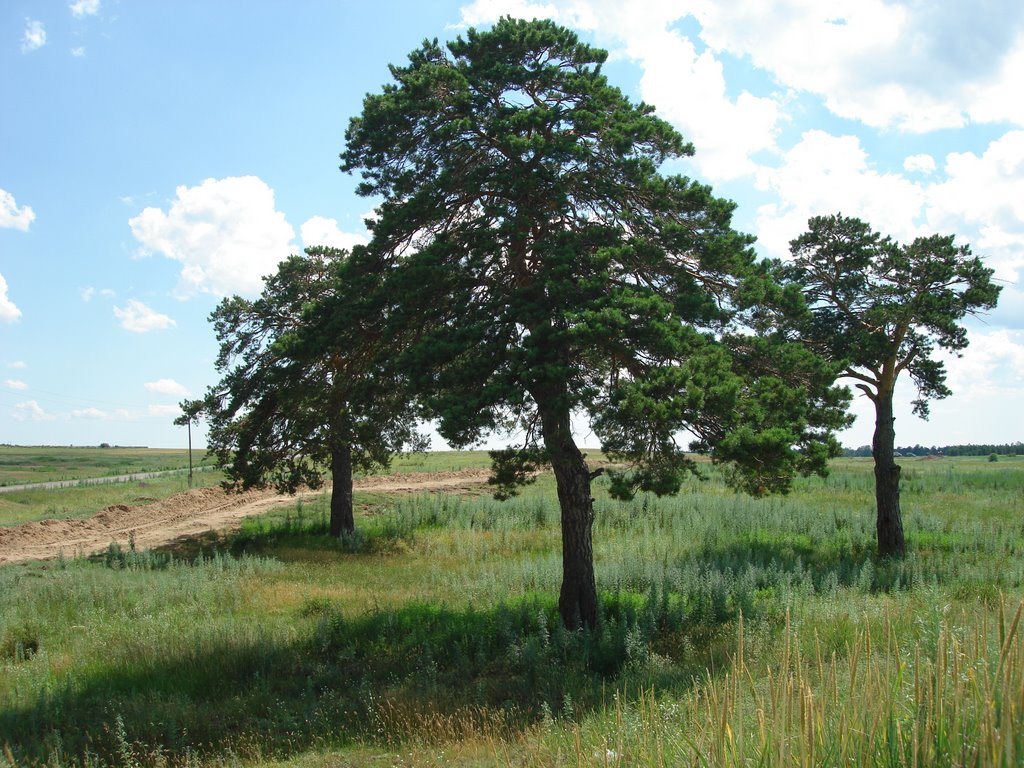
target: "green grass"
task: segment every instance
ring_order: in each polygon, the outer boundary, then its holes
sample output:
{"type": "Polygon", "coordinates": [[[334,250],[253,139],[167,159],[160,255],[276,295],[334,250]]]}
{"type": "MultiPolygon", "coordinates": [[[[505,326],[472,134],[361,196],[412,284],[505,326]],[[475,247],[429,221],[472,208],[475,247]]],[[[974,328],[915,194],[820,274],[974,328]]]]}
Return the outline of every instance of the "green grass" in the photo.
{"type": "MultiPolygon", "coordinates": [[[[89,516],[106,507],[117,504],[144,504],[185,490],[189,487],[186,476],[180,475],[100,485],[86,485],[60,489],[40,489],[0,493],[0,526],[50,519],[63,519],[89,516]]],[[[145,452],[144,459],[149,455],[149,449],[60,449],[56,448],[24,449],[0,446],[0,461],[22,457],[25,461],[45,455],[57,462],[78,463],[76,471],[94,470],[97,477],[144,471],[137,469],[126,470],[117,455],[123,453],[126,461],[139,461],[139,455],[145,452]],[[99,462],[108,460],[107,464],[98,463],[90,468],[85,467],[88,460],[99,462]]],[[[452,471],[489,466],[488,454],[483,451],[454,452],[450,451],[395,457],[391,471],[397,473],[452,471]]],[[[219,483],[225,478],[221,472],[206,471],[193,474],[193,487],[208,487],[219,483]]],[[[171,460],[184,460],[187,468],[187,454],[179,451],[153,451],[148,460],[156,461],[156,455],[169,455],[171,460]]],[[[0,463],[0,478],[6,477],[0,463]]],[[[208,460],[203,466],[209,470],[208,460]]]]}
{"type": "Polygon", "coordinates": [[[490,460],[487,451],[436,451],[423,453],[403,455],[395,458],[388,472],[395,473],[437,472],[450,471],[473,468],[485,468],[490,466],[490,460]]]}
{"type": "MultiPolygon", "coordinates": [[[[0,446],[0,486],[100,477],[188,468],[188,451],[184,449],[116,448],[0,446]]],[[[192,452],[194,466],[213,465],[213,456],[207,456],[204,450],[197,450],[192,452]]]]}
{"type": "Polygon", "coordinates": [[[247,523],[239,533],[200,555],[196,545],[149,553],[111,551],[104,558],[4,567],[0,579],[0,764],[181,765],[241,763],[308,766],[362,765],[1015,765],[1024,751],[1024,647],[1016,611],[1024,593],[1023,461],[903,460],[907,482],[903,502],[911,554],[901,563],[877,562],[872,554],[873,526],[870,460],[839,461],[831,478],[802,480],[789,498],[756,500],[734,494],[716,478],[689,482],[677,498],[612,502],[598,481],[594,539],[602,618],[595,633],[564,632],[555,605],[560,577],[558,511],[549,477],[510,502],[438,495],[391,499],[359,494],[358,535],[339,542],[326,537],[326,497],[247,523]]]}

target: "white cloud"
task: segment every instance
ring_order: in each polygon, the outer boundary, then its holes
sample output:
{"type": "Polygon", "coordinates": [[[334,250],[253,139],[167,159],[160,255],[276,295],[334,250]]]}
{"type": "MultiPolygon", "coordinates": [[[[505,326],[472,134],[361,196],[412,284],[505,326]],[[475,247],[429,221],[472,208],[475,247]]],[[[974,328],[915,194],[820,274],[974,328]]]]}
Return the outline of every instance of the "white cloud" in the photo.
{"type": "Polygon", "coordinates": [[[165,418],[174,418],[183,413],[177,404],[162,404],[158,405],[149,405],[146,413],[150,416],[165,418]]]}
{"type": "Polygon", "coordinates": [[[110,415],[106,412],[100,409],[92,407],[81,409],[76,409],[71,412],[71,418],[77,418],[101,420],[110,418],[110,415]]]}
{"type": "Polygon", "coordinates": [[[929,223],[934,229],[970,233],[973,245],[980,250],[992,253],[999,261],[998,277],[1015,281],[1024,265],[1024,131],[1009,131],[991,143],[980,156],[970,152],[950,153],[945,159],[946,180],[929,188],[929,223]]]}
{"type": "Polygon", "coordinates": [[[165,378],[156,381],[144,383],[144,386],[148,391],[164,395],[178,397],[185,397],[189,395],[189,391],[184,386],[172,379],[165,378]]]}
{"type": "Polygon", "coordinates": [[[357,245],[365,244],[369,241],[365,234],[344,232],[339,230],[337,219],[314,216],[301,225],[300,230],[301,238],[305,247],[316,246],[318,245],[350,250],[357,245]]]}
{"type": "Polygon", "coordinates": [[[89,15],[94,15],[98,14],[101,5],[100,0],[76,0],[69,5],[70,11],[74,17],[79,18],[89,15]]]}
{"type": "Polygon", "coordinates": [[[944,158],[941,175],[928,170],[938,164],[931,155],[914,155],[903,161],[906,170],[936,176],[916,182],[899,174],[881,172],[874,166],[858,138],[813,130],[804,133],[800,141],[785,154],[781,166],[761,169],[756,180],[760,189],[772,194],[777,200],[759,207],[755,227],[761,246],[774,257],[788,254],[788,241],[805,230],[809,216],[836,213],[862,218],[878,231],[905,242],[923,234],[957,234],[957,242],[970,245],[995,271],[995,278],[1005,285],[997,315],[1017,327],[1024,327],[1024,316],[1019,305],[1020,293],[1013,286],[1024,286],[1024,131],[1010,131],[994,141],[979,155],[971,152],[951,153],[944,158]]]}
{"type": "Polygon", "coordinates": [[[79,290],[80,296],[83,302],[90,302],[93,297],[95,293],[95,288],[91,287],[87,287],[79,290]]]}
{"type": "Polygon", "coordinates": [[[1021,46],[1024,41],[1024,17],[1016,0],[994,0],[981,12],[977,7],[954,0],[918,3],[877,0],[837,0],[826,4],[813,0],[738,0],[728,3],[694,2],[691,9],[702,26],[701,37],[713,50],[747,58],[785,86],[821,96],[832,113],[877,128],[890,127],[915,132],[962,126],[970,120],[988,122],[1019,121],[1024,115],[1018,96],[1024,63],[1021,46]]]}
{"type": "Polygon", "coordinates": [[[762,151],[775,152],[779,126],[783,118],[780,95],[758,96],[744,90],[733,98],[728,94],[722,63],[711,49],[698,50],[696,43],[671,26],[693,12],[699,3],[656,0],[640,3],[622,3],[617,0],[575,0],[536,4],[518,1],[479,0],[461,9],[463,24],[491,23],[504,14],[521,18],[546,17],[575,28],[593,31],[600,42],[605,38],[618,48],[611,55],[629,57],[643,69],[639,91],[643,100],[656,106],[660,116],[674,124],[697,149],[694,162],[703,174],[714,180],[728,180],[753,173],[756,167],[752,157],[762,151]]]}
{"type": "MultiPolygon", "coordinates": [[[[961,357],[946,354],[945,359],[948,372],[947,382],[955,395],[968,401],[976,401],[989,406],[993,401],[1005,403],[1024,401],[1024,330],[995,329],[986,331],[973,330],[969,332],[970,344],[961,357]]],[[[1014,418],[1004,408],[1005,418],[1014,418]]],[[[1024,415],[1015,417],[1024,420],[1024,415]]]]}
{"type": "Polygon", "coordinates": [[[478,0],[460,9],[461,21],[460,27],[483,25],[494,21],[505,15],[523,19],[549,18],[561,24],[579,29],[592,30],[598,26],[592,3],[582,0],[574,0],[545,3],[529,2],[529,0],[478,0]]]}
{"type": "Polygon", "coordinates": [[[0,322],[13,322],[19,319],[22,314],[20,310],[9,298],[7,294],[8,289],[8,285],[3,275],[0,275],[0,322]]]}
{"type": "Polygon", "coordinates": [[[183,264],[179,292],[184,298],[201,291],[223,297],[234,293],[257,296],[263,285],[262,278],[275,271],[279,262],[285,259],[292,250],[293,229],[283,214],[275,209],[274,191],[258,177],[249,176],[206,180],[196,187],[178,186],[175,199],[167,212],[151,206],[129,221],[133,234],[140,243],[142,256],[158,253],[183,264]]]}
{"type": "Polygon", "coordinates": [[[4,380],[4,385],[8,388],[12,390],[23,391],[28,389],[28,385],[24,381],[11,379],[4,380]]]}
{"type": "Polygon", "coordinates": [[[925,201],[925,189],[900,175],[880,172],[873,167],[858,138],[851,136],[838,137],[818,130],[804,132],[799,143],[786,153],[779,168],[763,168],[758,177],[758,188],[774,193],[780,201],[760,206],[757,216],[757,232],[760,244],[774,257],[788,254],[788,242],[804,231],[810,216],[837,213],[862,218],[875,229],[902,241],[911,239],[923,233],[917,223],[922,214],[925,201]]]}
{"type": "Polygon", "coordinates": [[[35,214],[31,207],[27,206],[18,207],[13,195],[0,188],[0,228],[12,228],[27,232],[30,225],[35,218],[35,214]]]}
{"type": "Polygon", "coordinates": [[[35,400],[30,400],[19,403],[15,405],[14,417],[16,420],[23,421],[29,420],[34,421],[50,421],[55,419],[56,417],[44,411],[35,400]]]}
{"type": "Polygon", "coordinates": [[[756,128],[770,127],[774,106],[752,96],[731,101],[718,93],[714,69],[726,54],[749,63],[770,75],[781,89],[813,94],[834,114],[872,127],[917,132],[959,127],[971,122],[1024,124],[1024,101],[1018,96],[1024,76],[1024,13],[1018,0],[990,0],[982,9],[961,0],[934,0],[930,2],[891,2],[887,0],[750,0],[640,0],[626,4],[611,0],[551,0],[542,4],[514,0],[477,0],[461,9],[463,24],[483,24],[507,14],[522,18],[544,17],[624,43],[628,54],[647,69],[644,97],[665,111],[669,102],[692,95],[701,97],[688,103],[690,125],[682,125],[699,146],[716,147],[716,134],[702,135],[703,123],[714,123],[729,131],[742,129],[720,119],[728,114],[755,119],[756,128]],[[665,28],[691,17],[700,27],[692,42],[665,28]],[[665,69],[658,63],[671,47],[676,49],[675,66],[665,69]],[[668,90],[673,74],[678,72],[676,97],[652,81],[662,80],[668,90]],[[698,41],[708,47],[699,54],[693,44],[698,41]]]}
{"type": "Polygon", "coordinates": [[[77,58],[81,58],[86,56],[86,49],[84,46],[81,46],[70,49],[71,55],[77,58]]]}
{"type": "Polygon", "coordinates": [[[727,180],[750,174],[756,169],[751,157],[760,151],[774,151],[781,117],[780,105],[775,99],[755,96],[744,90],[735,100],[728,97],[722,63],[708,50],[699,53],[693,43],[679,32],[665,27],[658,29],[628,5],[622,5],[620,27],[625,38],[627,55],[637,60],[644,71],[639,84],[643,100],[656,105],[659,115],[673,123],[696,148],[695,163],[702,173],[715,180],[727,180]]]}
{"type": "Polygon", "coordinates": [[[46,33],[44,25],[41,21],[28,19],[26,25],[23,35],[21,49],[23,53],[36,50],[44,46],[46,42],[46,33]]]}
{"type": "Polygon", "coordinates": [[[132,409],[120,408],[108,411],[94,407],[88,407],[80,409],[74,409],[62,418],[125,422],[137,422],[147,417],[172,418],[180,414],[180,408],[176,405],[151,405],[143,409],[132,409]]]}
{"type": "Polygon", "coordinates": [[[114,307],[113,313],[121,323],[122,328],[133,332],[142,333],[170,328],[176,326],[176,321],[164,314],[159,313],[138,300],[131,299],[124,308],[114,307]]]}
{"type": "Polygon", "coordinates": [[[930,154],[917,154],[906,157],[903,164],[903,169],[910,173],[920,173],[926,175],[934,173],[937,167],[935,159],[930,154]]]}
{"type": "Polygon", "coordinates": [[[20,370],[27,369],[28,365],[23,361],[15,361],[7,365],[8,368],[13,369],[20,370]]]}

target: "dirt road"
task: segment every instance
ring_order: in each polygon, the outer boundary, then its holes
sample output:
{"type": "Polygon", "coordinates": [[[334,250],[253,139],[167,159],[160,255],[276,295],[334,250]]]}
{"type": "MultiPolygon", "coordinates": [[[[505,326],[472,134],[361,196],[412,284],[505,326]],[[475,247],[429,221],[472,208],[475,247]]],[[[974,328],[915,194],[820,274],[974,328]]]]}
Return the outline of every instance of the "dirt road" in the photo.
{"type": "MultiPolygon", "coordinates": [[[[241,494],[228,494],[217,487],[190,490],[152,503],[138,506],[115,505],[87,518],[41,521],[0,528],[0,564],[58,557],[61,551],[69,557],[79,553],[88,554],[105,549],[113,540],[126,547],[133,532],[138,549],[150,548],[209,531],[235,528],[246,517],[264,512],[273,507],[294,504],[296,498],[320,495],[324,490],[310,491],[293,496],[283,496],[270,491],[254,491],[241,494]]],[[[467,489],[478,489],[487,482],[488,469],[465,469],[447,472],[398,474],[363,478],[355,482],[356,490],[398,494],[437,491],[450,492],[467,489]]]]}

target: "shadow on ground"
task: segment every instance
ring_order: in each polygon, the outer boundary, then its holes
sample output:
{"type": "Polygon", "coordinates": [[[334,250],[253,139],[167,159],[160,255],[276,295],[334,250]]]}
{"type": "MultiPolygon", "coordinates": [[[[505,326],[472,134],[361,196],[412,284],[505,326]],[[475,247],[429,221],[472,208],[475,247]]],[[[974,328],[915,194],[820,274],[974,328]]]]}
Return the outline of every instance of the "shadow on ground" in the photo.
{"type": "Polygon", "coordinates": [[[468,737],[512,735],[543,717],[579,718],[602,704],[611,691],[652,685],[655,674],[661,690],[680,689],[710,669],[728,669],[726,643],[707,642],[717,634],[705,628],[661,628],[644,612],[642,598],[605,598],[599,631],[564,631],[553,600],[539,597],[486,610],[454,609],[418,603],[347,618],[326,602],[303,607],[307,637],[288,642],[266,636],[258,641],[233,640],[229,631],[198,632],[193,646],[159,658],[140,658],[111,649],[108,659],[71,675],[63,686],[40,697],[30,706],[0,712],[0,744],[8,744],[17,762],[44,762],[58,755],[65,762],[87,762],[93,758],[120,764],[176,761],[187,755],[286,756],[318,747],[367,742],[395,745],[409,738],[428,743],[468,737]],[[662,646],[689,649],[670,671],[647,664],[647,648],[656,640],[662,646]]]}

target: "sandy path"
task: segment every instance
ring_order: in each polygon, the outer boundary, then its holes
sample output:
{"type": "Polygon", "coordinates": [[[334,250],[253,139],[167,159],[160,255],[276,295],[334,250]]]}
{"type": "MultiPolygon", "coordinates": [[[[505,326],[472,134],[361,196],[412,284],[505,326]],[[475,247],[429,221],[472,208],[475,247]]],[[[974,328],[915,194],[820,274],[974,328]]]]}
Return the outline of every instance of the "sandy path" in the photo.
{"type": "MultiPolygon", "coordinates": [[[[236,528],[245,517],[262,513],[274,507],[294,504],[297,498],[321,495],[323,490],[302,492],[294,496],[283,496],[271,491],[253,491],[242,494],[229,494],[218,488],[203,488],[186,491],[150,504],[138,506],[115,505],[87,518],[57,520],[53,519],[0,528],[0,564],[57,557],[62,550],[69,557],[79,552],[88,554],[105,549],[113,540],[126,547],[133,531],[138,549],[150,548],[211,530],[236,528]]],[[[465,469],[447,472],[398,474],[363,478],[355,482],[356,490],[386,493],[410,493],[472,489],[485,484],[490,471],[486,469],[465,469]]]]}

